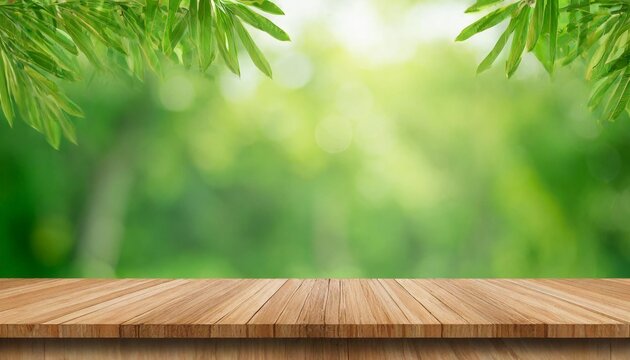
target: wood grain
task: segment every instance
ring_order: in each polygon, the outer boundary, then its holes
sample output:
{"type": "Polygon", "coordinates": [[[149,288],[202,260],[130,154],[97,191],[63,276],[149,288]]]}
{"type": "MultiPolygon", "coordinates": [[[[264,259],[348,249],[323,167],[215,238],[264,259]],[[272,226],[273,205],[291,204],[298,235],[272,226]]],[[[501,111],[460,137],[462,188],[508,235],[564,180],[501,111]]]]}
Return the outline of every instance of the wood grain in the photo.
{"type": "MultiPolygon", "coordinates": [[[[214,338],[218,339],[235,338],[466,338],[582,338],[630,338],[630,281],[623,279],[295,279],[124,279],[118,280],[96,279],[0,279],[0,338],[214,338]]],[[[354,345],[330,342],[325,344],[335,353],[346,351],[354,345]]],[[[627,342],[608,347],[614,352],[627,352],[627,342]]],[[[415,343],[404,343],[405,352],[412,354],[417,351],[415,343]]],[[[516,341],[511,351],[517,351],[519,345],[516,341]]],[[[383,349],[374,344],[377,353],[383,349]]]]}

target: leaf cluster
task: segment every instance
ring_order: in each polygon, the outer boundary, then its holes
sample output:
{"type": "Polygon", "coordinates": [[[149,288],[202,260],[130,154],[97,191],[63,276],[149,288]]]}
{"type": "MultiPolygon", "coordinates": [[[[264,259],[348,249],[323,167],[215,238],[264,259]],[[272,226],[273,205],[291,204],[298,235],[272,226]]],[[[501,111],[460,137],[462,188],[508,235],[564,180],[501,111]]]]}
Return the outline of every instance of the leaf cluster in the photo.
{"type": "Polygon", "coordinates": [[[58,149],[62,135],[76,144],[76,135],[70,116],[83,116],[82,110],[65,95],[58,85],[58,80],[75,81],[83,78],[79,59],[83,57],[99,70],[116,75],[125,74],[143,80],[146,71],[160,72],[164,58],[205,72],[217,58],[221,58],[232,72],[240,74],[238,55],[239,48],[244,48],[255,65],[267,76],[272,76],[271,67],[258,47],[254,42],[244,24],[264,32],[281,41],[289,40],[288,35],[261,13],[283,15],[282,10],[269,0],[39,0],[10,1],[0,1],[0,102],[3,113],[11,126],[18,116],[35,129],[44,134],[51,145],[58,149]]]}
{"type": "Polygon", "coordinates": [[[478,0],[465,11],[476,12],[489,9],[488,13],[464,29],[455,40],[461,41],[506,21],[507,26],[493,48],[478,66],[478,73],[490,68],[511,40],[505,70],[508,77],[512,76],[517,69],[525,52],[532,52],[551,75],[557,64],[561,66],[568,65],[578,58],[584,59],[588,63],[586,78],[593,81],[595,85],[588,104],[591,109],[602,107],[605,119],[612,120],[617,118],[627,109],[630,98],[630,69],[627,64],[630,59],[629,14],[630,1],[624,0],[524,0],[515,1],[493,0],[478,0]]]}

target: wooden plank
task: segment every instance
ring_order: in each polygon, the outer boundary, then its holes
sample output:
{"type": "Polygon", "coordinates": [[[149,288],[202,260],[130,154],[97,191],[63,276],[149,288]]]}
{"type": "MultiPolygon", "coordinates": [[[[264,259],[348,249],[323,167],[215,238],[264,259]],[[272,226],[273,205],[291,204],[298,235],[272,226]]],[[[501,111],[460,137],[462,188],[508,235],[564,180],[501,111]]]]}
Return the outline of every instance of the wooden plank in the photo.
{"type": "MultiPolygon", "coordinates": [[[[104,279],[0,279],[0,338],[119,338],[423,338],[543,338],[630,338],[630,281],[623,279],[556,279],[524,280],[502,279],[397,279],[211,279],[189,280],[135,279],[110,280],[104,279]]],[[[413,353],[413,349],[407,346],[407,351],[413,353]]]]}
{"type": "Polygon", "coordinates": [[[15,278],[15,279],[4,278],[0,280],[0,294],[12,288],[20,286],[24,286],[26,280],[32,286],[38,283],[42,283],[49,282],[55,280],[47,279],[19,279],[15,278]]]}
{"type": "Polygon", "coordinates": [[[419,302],[404,289],[399,283],[394,280],[379,280],[380,284],[390,297],[391,301],[387,300],[387,306],[398,306],[410,323],[416,325],[409,327],[404,334],[409,337],[441,337],[442,331],[441,323],[419,302]]]}
{"type": "MultiPolygon", "coordinates": [[[[24,305],[28,303],[36,302],[49,297],[57,295],[66,291],[72,291],[89,286],[95,281],[74,279],[50,279],[45,281],[36,281],[32,283],[26,279],[23,284],[24,285],[12,287],[0,292],[0,311],[9,309],[24,305]]],[[[104,280],[100,280],[102,283],[104,280]]]]}
{"type": "Polygon", "coordinates": [[[194,295],[183,296],[180,300],[170,304],[167,308],[159,307],[152,310],[125,323],[123,327],[136,327],[140,337],[241,337],[246,336],[247,330],[246,324],[253,314],[275,293],[286,280],[215,280],[196,290],[194,295]]]}
{"type": "Polygon", "coordinates": [[[49,296],[36,302],[28,302],[24,305],[0,312],[0,324],[13,324],[6,327],[6,334],[2,333],[4,329],[0,328],[0,336],[7,337],[59,337],[59,327],[53,323],[49,323],[50,320],[90,306],[154,284],[161,280],[121,280],[119,281],[98,281],[87,283],[81,289],[72,291],[60,291],[57,296],[49,296]]]}
{"type": "Polygon", "coordinates": [[[376,321],[376,332],[378,337],[394,337],[392,338],[416,336],[414,329],[420,328],[421,324],[413,324],[402,311],[398,305],[394,302],[389,294],[377,280],[369,279],[371,280],[359,280],[368,305],[366,311],[370,311],[376,321]]]}
{"type": "Polygon", "coordinates": [[[455,297],[477,309],[481,313],[486,314],[491,320],[494,325],[496,337],[509,338],[515,338],[524,337],[528,338],[545,337],[546,332],[545,325],[543,322],[525,311],[521,305],[511,301],[509,297],[499,297],[489,293],[473,280],[455,280],[433,281],[434,284],[445,289],[455,297]]]}
{"type": "Polygon", "coordinates": [[[586,289],[595,290],[597,293],[604,294],[615,297],[623,297],[627,299],[630,295],[630,281],[623,282],[613,281],[610,279],[601,280],[597,279],[559,279],[555,281],[586,289]]]}
{"type": "MultiPolygon", "coordinates": [[[[572,337],[567,334],[572,334],[576,336],[580,334],[585,337],[593,323],[597,323],[608,320],[599,315],[586,312],[581,308],[574,305],[541,293],[524,288],[520,288],[504,281],[486,280],[473,280],[481,293],[487,298],[497,302],[507,309],[512,309],[529,318],[542,322],[545,327],[545,337],[572,337]]],[[[603,335],[607,337],[613,337],[617,332],[616,323],[612,331],[603,335]]]]}
{"type": "Polygon", "coordinates": [[[495,325],[489,315],[481,312],[477,309],[469,304],[461,301],[443,289],[434,285],[426,280],[420,280],[402,279],[397,281],[442,323],[442,337],[496,337],[496,332],[495,325]]]}
{"type": "Polygon", "coordinates": [[[48,319],[58,317],[73,311],[77,308],[79,308],[101,302],[119,294],[123,294],[136,288],[152,284],[160,280],[123,280],[119,281],[103,281],[95,282],[72,291],[58,291],[55,296],[43,296],[40,294],[32,294],[38,301],[26,302],[11,309],[0,312],[0,322],[17,323],[35,323],[47,321],[48,319]]]}
{"type": "MultiPolygon", "coordinates": [[[[340,337],[416,337],[425,332],[423,323],[413,323],[394,301],[389,293],[378,280],[353,279],[342,281],[339,314],[339,324],[338,333],[340,337]]],[[[434,335],[439,335],[436,331],[432,331],[434,335]]]]}
{"type": "Polygon", "coordinates": [[[536,289],[591,310],[623,322],[630,322],[630,296],[626,296],[630,293],[630,288],[619,286],[609,287],[603,286],[598,282],[594,283],[587,283],[580,281],[573,281],[551,280],[540,279],[535,281],[522,281],[523,284],[531,286],[537,286],[536,289]]]}
{"type": "Polygon", "coordinates": [[[256,338],[259,337],[275,337],[274,328],[277,321],[291,299],[296,290],[301,286],[303,281],[298,279],[288,279],[281,287],[261,308],[250,320],[248,323],[248,332],[247,336],[256,338]]]}
{"type": "Polygon", "coordinates": [[[210,328],[206,325],[193,325],[192,322],[201,316],[210,308],[220,302],[221,296],[237,288],[239,284],[246,283],[238,280],[195,280],[166,295],[166,299],[150,309],[134,315],[122,323],[121,330],[124,337],[133,334],[137,337],[151,338],[174,337],[210,337],[210,328]]]}
{"type": "Polygon", "coordinates": [[[377,322],[373,315],[368,309],[369,307],[358,279],[352,279],[341,281],[340,295],[339,322],[338,332],[340,337],[354,338],[359,337],[375,337],[377,332],[375,326],[377,322]]]}
{"type": "MultiPolygon", "coordinates": [[[[591,310],[573,302],[549,293],[550,288],[541,287],[539,280],[534,281],[528,280],[493,280],[492,283],[507,290],[513,295],[533,305],[537,304],[538,311],[536,316],[546,316],[547,337],[555,337],[568,338],[572,337],[591,338],[597,338],[602,337],[606,338],[625,337],[630,336],[630,329],[627,323],[617,320],[610,316],[591,310]],[[545,289],[548,291],[540,291],[545,289]]],[[[553,291],[557,294],[561,293],[553,291]]]]}
{"type": "Polygon", "coordinates": [[[24,292],[28,291],[29,288],[35,288],[44,286],[48,286],[65,282],[74,282],[81,281],[78,279],[2,279],[3,282],[0,284],[0,298],[4,298],[7,293],[24,292]],[[3,284],[7,284],[6,286],[2,285],[3,284]]]}
{"type": "Polygon", "coordinates": [[[299,337],[321,337],[325,336],[325,308],[327,301],[329,283],[329,279],[317,279],[310,292],[298,317],[295,322],[299,331],[299,337]]]}
{"type": "Polygon", "coordinates": [[[311,279],[307,279],[302,282],[297,290],[292,294],[291,298],[274,324],[274,333],[276,337],[300,337],[301,331],[301,326],[297,325],[297,322],[300,314],[309,295],[315,284],[315,280],[311,279]]]}
{"type": "Polygon", "coordinates": [[[286,278],[266,281],[262,288],[256,292],[250,292],[244,291],[239,293],[239,297],[230,299],[230,303],[234,305],[231,310],[227,309],[228,313],[217,321],[214,321],[217,317],[207,320],[214,323],[211,327],[211,337],[233,337],[242,338],[248,336],[247,325],[252,318],[271,298],[286,282],[286,278]]]}
{"type": "Polygon", "coordinates": [[[58,319],[61,337],[83,338],[88,337],[100,337],[104,338],[126,336],[131,337],[136,334],[130,333],[122,334],[122,327],[125,322],[162,304],[167,304],[181,296],[189,290],[186,286],[192,287],[194,283],[189,280],[172,280],[154,286],[137,294],[132,294],[125,296],[124,301],[111,302],[105,306],[92,308],[92,312],[77,314],[69,314],[69,316],[58,319]]]}
{"type": "Polygon", "coordinates": [[[325,336],[334,338],[339,337],[339,322],[341,298],[341,279],[330,279],[328,285],[328,289],[324,313],[325,332],[325,336]]]}
{"type": "Polygon", "coordinates": [[[522,287],[512,285],[510,282],[493,280],[485,281],[479,280],[480,286],[486,290],[495,293],[505,301],[509,300],[513,305],[528,317],[535,318],[545,323],[547,331],[546,337],[624,337],[627,333],[627,325],[606,316],[544,293],[538,293],[522,287]]]}

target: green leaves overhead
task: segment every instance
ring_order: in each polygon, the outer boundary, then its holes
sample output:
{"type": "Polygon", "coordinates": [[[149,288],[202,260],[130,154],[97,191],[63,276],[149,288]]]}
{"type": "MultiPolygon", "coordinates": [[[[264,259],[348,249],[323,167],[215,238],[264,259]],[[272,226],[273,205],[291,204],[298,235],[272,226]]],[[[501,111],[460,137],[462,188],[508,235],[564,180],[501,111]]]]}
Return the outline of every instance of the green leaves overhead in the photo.
{"type": "Polygon", "coordinates": [[[461,41],[465,40],[478,33],[486,30],[493,27],[512,15],[517,8],[517,4],[511,4],[511,5],[497,9],[488,14],[467,27],[460,33],[456,39],[457,41],[461,41]]]}
{"type": "Polygon", "coordinates": [[[0,1],[0,109],[11,126],[17,117],[45,135],[49,143],[57,149],[63,136],[76,143],[76,135],[70,117],[83,116],[81,109],[63,94],[57,84],[58,80],[77,81],[83,78],[79,58],[83,57],[101,71],[117,75],[130,76],[142,80],[147,69],[159,73],[165,58],[205,72],[219,55],[232,72],[239,74],[238,46],[242,46],[259,69],[268,76],[272,74],[269,63],[253,41],[243,22],[279,40],[288,41],[288,35],[260,12],[283,16],[282,10],[269,0],[66,0],[0,1]]]}
{"type": "Polygon", "coordinates": [[[465,40],[478,33],[507,21],[508,25],[491,51],[478,67],[478,72],[486,71],[495,61],[511,39],[511,46],[506,62],[506,73],[509,78],[517,70],[524,52],[532,52],[551,75],[557,64],[566,65],[578,58],[584,59],[587,64],[586,78],[597,83],[588,104],[593,110],[605,104],[604,117],[609,120],[613,120],[620,116],[628,107],[630,96],[630,75],[627,70],[630,59],[630,20],[628,12],[630,4],[627,0],[526,0],[513,1],[493,0],[478,0],[465,11],[474,12],[490,8],[490,12],[463,30],[457,38],[458,41],[465,40]]]}

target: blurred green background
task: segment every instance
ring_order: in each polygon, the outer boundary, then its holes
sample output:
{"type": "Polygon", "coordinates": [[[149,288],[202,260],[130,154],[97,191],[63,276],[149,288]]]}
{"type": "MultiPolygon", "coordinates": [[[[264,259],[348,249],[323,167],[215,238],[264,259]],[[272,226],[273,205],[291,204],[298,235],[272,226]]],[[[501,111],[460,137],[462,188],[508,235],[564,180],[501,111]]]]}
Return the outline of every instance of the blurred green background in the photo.
{"type": "Polygon", "coordinates": [[[281,1],[287,15],[278,21],[294,39],[287,45],[257,37],[274,66],[274,80],[266,79],[245,59],[240,80],[219,66],[207,76],[177,68],[168,70],[163,80],[152,80],[143,86],[99,77],[67,89],[86,111],[86,118],[77,120],[80,146],[64,143],[60,151],[53,150],[41,136],[19,121],[13,129],[0,120],[0,277],[360,277],[630,277],[630,121],[626,115],[615,123],[602,123],[585,108],[589,89],[580,66],[560,70],[551,81],[538,64],[527,58],[514,80],[505,80],[502,63],[483,75],[475,76],[476,65],[498,34],[485,34],[467,43],[453,43],[454,36],[473,18],[462,14],[466,1],[406,1],[281,1]]]}

